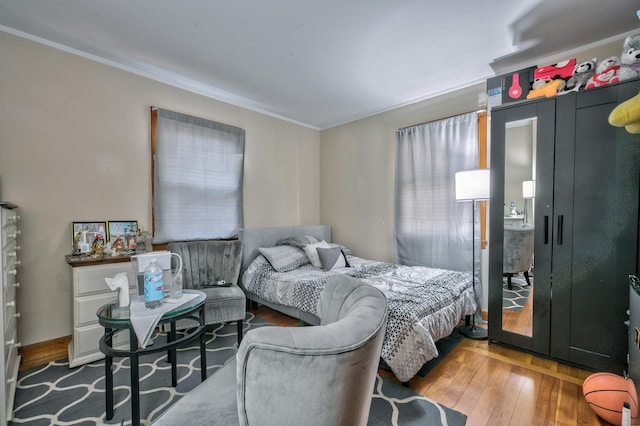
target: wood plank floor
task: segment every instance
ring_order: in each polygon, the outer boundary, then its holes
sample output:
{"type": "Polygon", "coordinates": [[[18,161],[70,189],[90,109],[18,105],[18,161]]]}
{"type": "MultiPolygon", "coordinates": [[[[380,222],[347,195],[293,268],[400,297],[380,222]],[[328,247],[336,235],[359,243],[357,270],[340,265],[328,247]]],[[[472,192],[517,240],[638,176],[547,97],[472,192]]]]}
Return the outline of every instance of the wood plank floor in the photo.
{"type": "MultiPolygon", "coordinates": [[[[585,401],[582,392],[582,382],[591,372],[484,341],[464,340],[425,377],[416,376],[408,384],[414,391],[467,415],[467,425],[610,425],[596,416],[585,401]]],[[[251,312],[275,324],[283,326],[297,326],[299,321],[262,306],[251,312]]],[[[380,369],[380,374],[396,380],[392,373],[380,369]]]]}

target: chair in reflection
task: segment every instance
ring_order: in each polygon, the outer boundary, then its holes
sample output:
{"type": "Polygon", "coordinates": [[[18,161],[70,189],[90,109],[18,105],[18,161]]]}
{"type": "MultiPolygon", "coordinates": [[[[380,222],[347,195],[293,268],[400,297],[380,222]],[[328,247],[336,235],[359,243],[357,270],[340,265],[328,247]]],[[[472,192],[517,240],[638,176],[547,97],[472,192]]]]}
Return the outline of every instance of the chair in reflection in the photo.
{"type": "Polygon", "coordinates": [[[503,272],[507,278],[508,288],[512,290],[512,278],[514,274],[524,273],[527,284],[531,286],[529,271],[533,263],[534,249],[534,228],[529,226],[522,226],[524,227],[504,228],[503,272]]]}

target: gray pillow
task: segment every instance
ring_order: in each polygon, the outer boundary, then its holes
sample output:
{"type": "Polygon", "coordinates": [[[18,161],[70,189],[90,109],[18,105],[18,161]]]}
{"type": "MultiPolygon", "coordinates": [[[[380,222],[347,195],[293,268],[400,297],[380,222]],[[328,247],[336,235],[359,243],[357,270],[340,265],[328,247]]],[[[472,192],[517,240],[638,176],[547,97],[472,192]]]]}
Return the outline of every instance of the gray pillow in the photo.
{"type": "Polygon", "coordinates": [[[348,267],[349,265],[341,249],[338,245],[338,247],[325,248],[319,247],[316,249],[318,254],[319,259],[323,270],[328,271],[337,268],[341,268],[348,267]]]}
{"type": "Polygon", "coordinates": [[[259,252],[263,255],[275,270],[279,272],[287,272],[293,270],[310,263],[310,262],[305,252],[300,248],[288,245],[281,245],[283,246],[278,246],[266,248],[259,248],[259,252]]]}
{"type": "Polygon", "coordinates": [[[290,245],[301,248],[304,248],[306,245],[319,242],[319,241],[316,237],[308,235],[303,235],[299,236],[295,236],[287,238],[283,240],[279,241],[277,245],[290,245]]]}

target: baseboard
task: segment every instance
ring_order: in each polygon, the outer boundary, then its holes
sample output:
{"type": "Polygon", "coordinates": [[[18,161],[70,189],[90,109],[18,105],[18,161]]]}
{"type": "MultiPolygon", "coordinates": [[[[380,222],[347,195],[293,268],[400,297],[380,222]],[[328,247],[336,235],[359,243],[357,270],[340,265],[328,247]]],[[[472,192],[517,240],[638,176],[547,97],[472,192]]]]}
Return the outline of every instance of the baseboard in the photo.
{"type": "Polygon", "coordinates": [[[67,358],[68,355],[67,348],[73,336],[64,336],[59,338],[24,346],[19,349],[19,353],[23,356],[20,365],[20,371],[46,364],[49,362],[67,358]]]}

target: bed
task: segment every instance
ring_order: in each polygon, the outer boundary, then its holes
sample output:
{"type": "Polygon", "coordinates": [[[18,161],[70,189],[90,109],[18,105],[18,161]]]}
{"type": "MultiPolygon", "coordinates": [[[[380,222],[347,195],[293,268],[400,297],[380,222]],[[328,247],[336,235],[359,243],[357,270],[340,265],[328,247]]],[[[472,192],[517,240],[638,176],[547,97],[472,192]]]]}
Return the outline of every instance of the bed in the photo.
{"type": "Polygon", "coordinates": [[[268,228],[248,228],[241,230],[239,236],[243,243],[243,253],[240,284],[249,300],[259,303],[312,325],[320,324],[317,309],[317,304],[327,279],[331,274],[347,274],[358,278],[380,289],[387,297],[389,317],[381,356],[384,362],[400,381],[407,382],[419,371],[426,362],[438,356],[436,341],[451,334],[460,319],[477,311],[471,273],[423,267],[412,267],[364,259],[353,254],[348,247],[330,244],[334,248],[338,246],[349,266],[325,271],[310,264],[304,264],[280,272],[273,267],[268,251],[278,246],[282,241],[295,236],[311,236],[320,241],[331,243],[331,228],[327,225],[268,228]]]}

